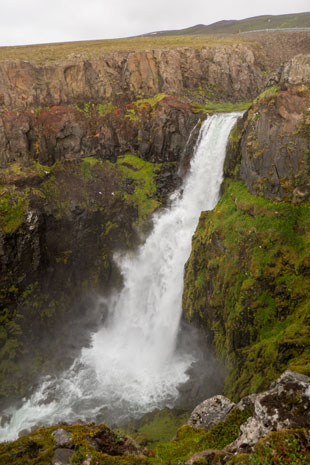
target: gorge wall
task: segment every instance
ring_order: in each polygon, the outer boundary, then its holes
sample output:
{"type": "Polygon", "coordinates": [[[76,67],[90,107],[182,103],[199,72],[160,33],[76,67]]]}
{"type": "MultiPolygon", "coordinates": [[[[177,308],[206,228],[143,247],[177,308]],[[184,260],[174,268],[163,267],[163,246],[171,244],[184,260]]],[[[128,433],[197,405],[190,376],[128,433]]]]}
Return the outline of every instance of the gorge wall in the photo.
{"type": "Polygon", "coordinates": [[[214,211],[202,213],[193,241],[191,256],[186,266],[183,301],[185,316],[191,321],[208,328],[212,334],[218,356],[226,366],[227,374],[225,390],[229,397],[237,399],[243,395],[262,390],[287,367],[304,374],[310,374],[309,341],[309,267],[310,261],[309,250],[310,212],[309,208],[310,90],[309,70],[310,56],[297,56],[285,67],[278,85],[268,89],[255,99],[249,111],[232,131],[225,167],[226,178],[223,188],[223,196],[214,211]]]}

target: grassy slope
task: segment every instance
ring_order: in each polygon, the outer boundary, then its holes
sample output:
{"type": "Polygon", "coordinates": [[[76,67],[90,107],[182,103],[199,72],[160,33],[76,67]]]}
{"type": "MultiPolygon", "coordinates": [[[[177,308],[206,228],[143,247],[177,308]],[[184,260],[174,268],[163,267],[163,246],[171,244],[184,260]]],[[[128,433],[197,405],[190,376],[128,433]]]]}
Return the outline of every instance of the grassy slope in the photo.
{"type": "Polygon", "coordinates": [[[0,60],[17,59],[43,64],[44,63],[55,62],[63,60],[81,58],[97,58],[114,52],[121,51],[127,52],[168,48],[186,47],[197,48],[210,47],[223,44],[230,44],[250,41],[245,37],[222,38],[203,35],[201,36],[141,37],[135,38],[73,42],[44,44],[21,46],[0,47],[0,60]]]}
{"type": "Polygon", "coordinates": [[[168,36],[212,34],[231,34],[259,30],[279,28],[306,28],[310,27],[310,13],[305,12],[305,13],[278,15],[266,15],[248,18],[241,20],[235,20],[221,21],[208,25],[204,25],[202,24],[180,30],[162,31],[158,32],[157,35],[162,36],[168,36]]]}

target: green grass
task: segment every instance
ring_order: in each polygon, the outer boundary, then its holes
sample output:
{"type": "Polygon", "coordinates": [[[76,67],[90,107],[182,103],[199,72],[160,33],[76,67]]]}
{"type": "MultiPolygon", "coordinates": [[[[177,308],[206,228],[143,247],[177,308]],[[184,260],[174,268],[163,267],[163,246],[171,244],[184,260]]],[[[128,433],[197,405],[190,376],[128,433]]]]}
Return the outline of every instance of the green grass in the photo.
{"type": "Polygon", "coordinates": [[[205,104],[200,104],[196,103],[192,106],[194,113],[198,113],[202,112],[203,114],[212,113],[229,112],[238,111],[242,111],[246,110],[251,106],[251,102],[239,102],[235,103],[229,102],[218,102],[218,103],[207,100],[205,104]]]}
{"type": "Polygon", "coordinates": [[[97,58],[119,51],[134,51],[156,49],[185,47],[196,48],[212,47],[220,45],[231,45],[244,42],[250,43],[249,39],[236,37],[234,38],[222,38],[203,35],[201,36],[157,37],[138,37],[123,39],[100,40],[58,43],[18,46],[0,47],[0,60],[19,59],[40,64],[65,60],[76,59],[97,58]]]}
{"type": "Polygon", "coordinates": [[[244,411],[234,410],[225,421],[219,423],[209,431],[195,428],[186,425],[179,429],[175,439],[169,443],[160,444],[155,449],[155,457],[148,460],[148,464],[153,465],[165,464],[166,465],[178,465],[184,462],[197,452],[208,449],[216,449],[220,450],[237,438],[240,433],[240,425],[244,423],[251,414],[251,412],[247,410],[244,411]]]}
{"type": "Polygon", "coordinates": [[[239,20],[231,20],[221,21],[208,25],[204,25],[202,24],[179,30],[175,30],[159,32],[160,36],[208,34],[235,34],[241,32],[255,31],[256,30],[289,28],[304,27],[310,27],[310,13],[296,13],[298,14],[275,15],[268,15],[252,17],[239,20]]]}

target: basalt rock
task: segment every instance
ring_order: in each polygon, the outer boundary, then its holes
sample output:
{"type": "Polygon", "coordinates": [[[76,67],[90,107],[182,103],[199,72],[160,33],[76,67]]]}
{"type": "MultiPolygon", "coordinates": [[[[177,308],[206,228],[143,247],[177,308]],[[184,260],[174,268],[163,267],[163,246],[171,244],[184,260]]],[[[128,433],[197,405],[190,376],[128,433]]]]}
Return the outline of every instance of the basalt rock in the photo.
{"type": "MultiPolygon", "coordinates": [[[[3,112],[0,116],[0,167],[5,168],[11,164],[17,162],[25,165],[33,161],[50,165],[58,161],[89,156],[94,156],[115,161],[118,155],[127,152],[134,153],[151,162],[180,161],[190,133],[199,118],[192,113],[190,105],[173,97],[165,97],[152,107],[147,101],[142,105],[128,105],[127,107],[111,109],[106,115],[102,115],[98,112],[97,107],[91,107],[89,111],[81,110],[68,106],[54,106],[37,114],[31,111],[21,112],[3,112]]],[[[195,138],[191,138],[187,149],[191,151],[195,142],[195,138]]]]}
{"type": "Polygon", "coordinates": [[[310,55],[295,57],[285,68],[283,72],[280,85],[269,89],[255,100],[248,114],[242,134],[240,151],[241,159],[239,178],[244,181],[251,193],[275,200],[288,200],[297,203],[309,199],[310,195],[309,177],[310,161],[310,148],[309,144],[310,124],[310,75],[309,71],[310,55]]]}
{"type": "Polygon", "coordinates": [[[199,49],[185,48],[127,52],[116,52],[97,59],[74,60],[53,64],[38,65],[20,60],[12,61],[1,61],[0,66],[0,105],[4,108],[10,109],[72,104],[80,102],[91,102],[95,103],[110,102],[117,105],[125,104],[140,98],[150,97],[161,92],[173,95],[185,95],[192,96],[193,92],[198,94],[202,92],[216,98],[238,100],[250,100],[263,89],[265,78],[264,74],[265,66],[256,47],[250,44],[234,44],[230,45],[219,45],[199,49]]]}

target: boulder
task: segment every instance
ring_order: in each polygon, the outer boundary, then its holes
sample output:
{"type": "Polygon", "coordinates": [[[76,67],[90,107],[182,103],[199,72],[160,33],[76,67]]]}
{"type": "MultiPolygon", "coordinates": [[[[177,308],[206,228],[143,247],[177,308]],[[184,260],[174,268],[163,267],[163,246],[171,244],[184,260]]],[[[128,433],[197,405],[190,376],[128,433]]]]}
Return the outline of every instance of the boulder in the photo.
{"type": "Polygon", "coordinates": [[[201,403],[195,408],[191,414],[188,424],[194,427],[209,430],[221,421],[223,421],[235,406],[235,404],[225,397],[221,395],[217,395],[206,400],[201,403]]]}
{"type": "Polygon", "coordinates": [[[68,432],[61,428],[59,428],[53,432],[52,435],[54,439],[55,445],[58,447],[71,447],[73,442],[72,441],[72,434],[69,432],[68,432]]]}
{"type": "Polygon", "coordinates": [[[69,449],[67,449],[59,448],[54,451],[54,454],[52,459],[52,463],[55,465],[70,465],[70,460],[74,453],[74,451],[69,449]]]}
{"type": "Polygon", "coordinates": [[[249,418],[245,424],[240,427],[241,435],[225,449],[232,452],[242,449],[250,449],[257,441],[273,431],[296,428],[310,428],[310,377],[287,370],[271,385],[269,390],[256,395],[254,406],[255,410],[253,417],[249,418]]]}

